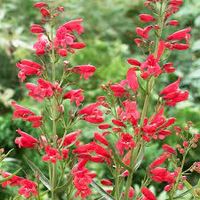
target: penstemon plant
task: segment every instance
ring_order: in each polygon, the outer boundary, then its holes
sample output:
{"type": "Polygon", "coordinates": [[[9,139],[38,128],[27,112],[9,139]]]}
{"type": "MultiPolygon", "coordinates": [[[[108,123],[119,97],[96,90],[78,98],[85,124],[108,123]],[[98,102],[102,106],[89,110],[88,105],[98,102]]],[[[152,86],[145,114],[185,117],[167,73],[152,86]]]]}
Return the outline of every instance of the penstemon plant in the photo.
{"type": "Polygon", "coordinates": [[[14,109],[13,118],[18,118],[31,123],[33,128],[39,133],[37,137],[18,129],[17,133],[21,136],[15,139],[15,143],[21,148],[29,148],[40,155],[42,161],[46,163],[44,171],[38,168],[37,164],[33,163],[30,158],[26,158],[27,162],[34,173],[36,181],[32,181],[7,172],[1,171],[1,176],[6,179],[1,186],[14,186],[19,188],[17,198],[48,199],[78,199],[139,200],[157,200],[156,195],[148,187],[154,182],[162,184],[163,189],[167,194],[169,200],[182,199],[190,193],[192,199],[199,199],[199,185],[193,187],[189,182],[187,176],[194,171],[200,173],[200,163],[196,162],[186,170],[184,165],[190,150],[197,147],[200,138],[200,134],[194,132],[190,121],[183,127],[177,126],[175,117],[166,117],[164,113],[167,107],[174,107],[177,103],[187,100],[190,92],[180,89],[180,77],[174,82],[162,89],[155,95],[155,87],[161,77],[176,72],[172,62],[168,61],[171,51],[178,50],[182,51],[188,49],[191,29],[190,27],[176,31],[172,30],[179,25],[179,21],[171,19],[174,13],[178,11],[183,2],[182,0],[146,0],[145,5],[153,14],[140,14],[139,18],[145,24],[152,24],[142,28],[137,26],[136,33],[139,37],[135,39],[136,45],[142,50],[144,59],[140,61],[130,57],[127,61],[130,66],[127,71],[126,78],[118,83],[109,83],[101,86],[107,95],[98,97],[96,102],[83,107],[82,103],[84,99],[83,90],[76,88],[76,84],[72,80],[76,80],[78,74],[86,80],[95,73],[96,67],[88,65],[71,66],[71,62],[65,59],[86,46],[79,37],[84,31],[81,18],[70,21],[58,27],[56,23],[57,17],[64,11],[64,7],[55,7],[44,2],[35,3],[34,7],[40,11],[42,18],[41,24],[33,24],[29,30],[37,35],[38,39],[34,46],[38,61],[22,60],[16,65],[19,70],[18,76],[22,82],[29,76],[37,76],[36,83],[25,83],[29,92],[29,96],[41,104],[41,114],[37,114],[31,110],[16,103],[11,102],[14,109]],[[75,124],[81,120],[97,125],[100,132],[94,132],[94,140],[84,145],[80,140],[82,130],[73,130],[75,124]],[[162,143],[162,153],[156,157],[146,169],[141,169],[147,147],[156,142],[162,143]],[[105,165],[110,173],[110,179],[101,177],[89,169],[90,163],[96,163],[96,165],[105,165]],[[141,181],[140,189],[136,191],[134,179],[139,170],[145,170],[145,175],[141,181]],[[173,134],[180,143],[173,147],[166,143],[165,139],[173,134]],[[166,37],[166,30],[174,32],[166,37]],[[66,100],[70,100],[70,105],[66,106],[66,100]],[[92,194],[92,187],[96,193],[92,194]]]}

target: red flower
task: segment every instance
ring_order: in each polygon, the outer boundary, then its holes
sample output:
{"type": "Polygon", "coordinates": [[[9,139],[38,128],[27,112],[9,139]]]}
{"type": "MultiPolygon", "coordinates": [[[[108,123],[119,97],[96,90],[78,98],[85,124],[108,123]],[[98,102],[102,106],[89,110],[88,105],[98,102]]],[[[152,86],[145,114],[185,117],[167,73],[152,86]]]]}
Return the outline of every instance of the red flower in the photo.
{"type": "Polygon", "coordinates": [[[83,160],[82,160],[72,169],[73,181],[74,185],[77,191],[75,195],[75,197],[79,196],[83,199],[90,195],[91,193],[91,189],[89,188],[89,184],[93,182],[92,181],[95,176],[95,174],[91,173],[86,167],[85,169],[85,165],[87,161],[83,160]]]}
{"type": "Polygon", "coordinates": [[[140,68],[142,73],[141,76],[144,79],[150,78],[148,77],[151,76],[158,77],[162,72],[162,71],[158,63],[158,59],[154,57],[154,55],[152,54],[150,55],[149,55],[146,61],[141,64],[140,68]]]}
{"type": "Polygon", "coordinates": [[[137,75],[134,68],[129,68],[128,73],[127,71],[126,79],[128,82],[129,87],[135,92],[138,90],[139,86],[137,78],[137,75]]]}
{"type": "Polygon", "coordinates": [[[128,133],[122,133],[120,137],[120,138],[116,144],[116,147],[121,155],[125,154],[124,153],[124,150],[129,150],[135,147],[136,145],[133,139],[132,135],[131,135],[128,133]]]}
{"type": "Polygon", "coordinates": [[[163,67],[166,73],[173,73],[175,70],[174,66],[173,68],[173,63],[167,63],[163,65],[163,67]]]}
{"type": "Polygon", "coordinates": [[[19,129],[18,128],[17,133],[21,135],[21,137],[17,137],[15,140],[15,142],[19,147],[20,148],[34,148],[38,142],[38,140],[30,135],[24,132],[19,129]]]}
{"type": "Polygon", "coordinates": [[[42,72],[43,67],[39,64],[30,60],[22,60],[16,64],[17,68],[21,69],[20,70],[19,74],[18,72],[18,76],[23,82],[26,78],[26,76],[35,75],[40,76],[42,72]]]}
{"type": "Polygon", "coordinates": [[[43,33],[45,31],[43,27],[40,25],[36,24],[32,24],[30,28],[30,30],[31,32],[36,34],[41,33],[43,33]]]}
{"type": "Polygon", "coordinates": [[[156,198],[154,194],[146,187],[142,187],[141,191],[144,196],[145,196],[146,200],[156,200],[156,198]]]}
{"type": "Polygon", "coordinates": [[[63,140],[62,146],[67,146],[71,145],[71,144],[76,142],[77,138],[78,138],[82,131],[80,130],[78,130],[67,134],[64,138],[65,139],[60,139],[60,142],[63,140]]]}
{"type": "Polygon", "coordinates": [[[81,42],[75,42],[71,44],[70,47],[74,49],[81,49],[85,47],[86,46],[85,43],[81,42]]]}
{"type": "Polygon", "coordinates": [[[37,189],[37,185],[36,183],[26,179],[25,179],[20,182],[21,188],[20,187],[18,193],[26,198],[29,198],[31,195],[36,196],[38,195],[37,189]]]}
{"type": "Polygon", "coordinates": [[[110,145],[109,144],[107,140],[104,136],[100,134],[95,132],[94,135],[94,139],[98,141],[106,146],[110,145]]]}
{"type": "Polygon", "coordinates": [[[115,97],[122,97],[126,94],[126,90],[124,86],[125,86],[124,81],[119,82],[121,83],[117,83],[110,86],[110,88],[113,92],[115,97]]]}
{"type": "Polygon", "coordinates": [[[179,102],[184,101],[188,99],[189,93],[188,91],[182,91],[179,89],[180,79],[179,77],[178,80],[164,88],[160,93],[160,94],[163,98],[168,106],[174,106],[179,102]]]}
{"type": "Polygon", "coordinates": [[[148,39],[149,37],[149,31],[154,27],[152,26],[148,26],[144,28],[145,29],[138,27],[136,29],[136,34],[140,36],[145,39],[148,39]]]}
{"type": "Polygon", "coordinates": [[[33,48],[36,50],[36,54],[39,55],[44,55],[48,49],[49,47],[49,42],[47,36],[43,34],[38,34],[38,41],[34,44],[33,48]]]}
{"type": "Polygon", "coordinates": [[[78,66],[77,66],[73,68],[73,72],[81,75],[81,79],[83,76],[83,78],[87,80],[87,79],[93,75],[96,70],[96,67],[95,67],[91,65],[80,65],[78,66]]]}
{"type": "Polygon", "coordinates": [[[128,196],[131,200],[134,196],[135,194],[135,191],[133,187],[130,187],[129,189],[128,196]]]}
{"type": "Polygon", "coordinates": [[[77,106],[80,106],[80,103],[84,100],[83,91],[82,89],[79,89],[75,90],[71,90],[68,92],[64,94],[64,99],[70,99],[70,102],[75,102],[77,106]]]}
{"type": "Polygon", "coordinates": [[[53,90],[53,84],[45,80],[40,78],[39,80],[38,78],[38,85],[32,84],[33,83],[28,83],[27,82],[26,87],[29,91],[29,96],[33,97],[36,100],[40,102],[44,100],[44,98],[53,96],[54,91],[53,90]]]}
{"type": "MultiPolygon", "coordinates": [[[[8,179],[10,180],[5,181],[2,183],[2,187],[5,187],[9,185],[12,186],[19,186],[21,181],[22,180],[23,180],[21,177],[14,175],[13,174],[12,178],[8,179]]],[[[1,176],[4,178],[6,178],[12,175],[11,173],[5,172],[1,172],[1,176]]]]}
{"type": "Polygon", "coordinates": [[[48,6],[48,4],[44,2],[37,2],[39,3],[35,3],[34,6],[36,8],[40,8],[48,6]]]}
{"type": "Polygon", "coordinates": [[[110,180],[106,179],[102,179],[101,182],[102,185],[108,186],[112,186],[113,184],[110,180]]]}
{"type": "Polygon", "coordinates": [[[154,17],[152,15],[146,14],[140,14],[139,17],[142,22],[151,22],[155,21],[154,17]]]}
{"type": "Polygon", "coordinates": [[[79,112],[80,115],[83,115],[83,119],[86,121],[90,122],[91,123],[102,123],[104,121],[103,117],[103,113],[102,111],[98,109],[99,103],[94,103],[92,104],[91,104],[81,109],[79,112]]]}
{"type": "Polygon", "coordinates": [[[176,32],[172,34],[167,37],[168,40],[179,40],[186,39],[186,41],[189,36],[190,38],[190,34],[189,34],[191,30],[191,28],[189,27],[184,29],[183,29],[176,32]]]}
{"type": "Polygon", "coordinates": [[[176,156],[176,150],[174,148],[167,144],[163,144],[162,147],[162,149],[166,152],[170,154],[175,154],[176,156]]]}
{"type": "Polygon", "coordinates": [[[178,26],[179,24],[180,23],[176,20],[170,20],[168,23],[169,25],[174,26],[178,26]]]}
{"type": "Polygon", "coordinates": [[[42,157],[42,160],[45,162],[50,162],[54,164],[58,161],[56,160],[61,160],[62,158],[58,150],[55,148],[49,146],[48,145],[45,149],[46,154],[42,157]]]}
{"type": "Polygon", "coordinates": [[[167,160],[168,156],[168,154],[164,153],[161,155],[155,160],[151,163],[149,167],[151,168],[151,169],[161,165],[167,160]]]}
{"type": "Polygon", "coordinates": [[[67,22],[62,26],[64,27],[69,31],[67,32],[72,32],[76,31],[79,35],[83,33],[84,31],[84,29],[82,25],[81,24],[83,21],[83,19],[81,18],[73,20],[72,20],[68,22],[67,22]]]}
{"type": "Polygon", "coordinates": [[[41,13],[43,17],[50,17],[50,11],[44,7],[43,6],[40,10],[40,14],[41,13]]]}
{"type": "Polygon", "coordinates": [[[143,125],[142,130],[144,133],[144,138],[146,141],[150,141],[151,136],[154,139],[163,139],[167,136],[171,134],[171,131],[167,130],[165,130],[175,122],[175,118],[172,118],[166,119],[163,114],[164,114],[164,108],[162,107],[158,112],[158,113],[150,118],[152,120],[145,119],[143,125]]]}
{"type": "Polygon", "coordinates": [[[140,66],[141,64],[138,60],[131,58],[130,58],[126,60],[128,61],[127,62],[131,65],[136,66],[140,66]]]}
{"type": "Polygon", "coordinates": [[[121,119],[123,121],[129,121],[133,124],[131,125],[136,125],[139,118],[140,118],[140,114],[137,109],[137,103],[135,101],[131,101],[127,100],[123,102],[124,110],[125,111],[118,111],[121,119]]]}

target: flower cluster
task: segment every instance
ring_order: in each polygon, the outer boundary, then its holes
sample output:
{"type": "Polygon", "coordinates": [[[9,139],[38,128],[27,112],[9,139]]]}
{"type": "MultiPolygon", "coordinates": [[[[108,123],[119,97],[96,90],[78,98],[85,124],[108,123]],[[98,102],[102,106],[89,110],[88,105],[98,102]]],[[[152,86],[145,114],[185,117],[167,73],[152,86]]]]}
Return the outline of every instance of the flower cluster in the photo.
{"type": "MultiPolygon", "coordinates": [[[[183,169],[186,156],[191,148],[196,148],[200,138],[199,133],[189,137],[190,123],[183,131],[179,126],[175,126],[176,118],[165,116],[166,108],[174,106],[180,102],[187,100],[190,92],[181,89],[180,84],[181,78],[156,92],[158,93],[157,98],[152,95],[156,89],[156,84],[163,75],[176,72],[173,62],[167,60],[168,52],[174,50],[188,50],[191,27],[176,31],[172,30],[179,25],[178,21],[173,19],[173,14],[177,12],[182,4],[183,0],[146,0],[145,5],[153,14],[142,13],[138,17],[145,27],[136,27],[137,37],[134,41],[138,47],[143,49],[144,59],[127,58],[128,67],[125,78],[117,83],[110,82],[101,86],[107,95],[98,97],[96,102],[83,106],[84,100],[84,90],[75,87],[68,77],[72,76],[77,81],[77,75],[86,80],[92,76],[96,70],[95,66],[87,64],[72,67],[70,61],[64,60],[70,55],[87,46],[80,40],[84,30],[82,17],[67,22],[55,29],[55,19],[65,10],[62,6],[54,7],[44,2],[39,2],[33,5],[41,14],[41,24],[32,24],[29,30],[38,37],[33,47],[36,55],[39,59],[39,63],[29,60],[22,60],[16,64],[19,70],[18,77],[22,82],[35,75],[36,83],[28,82],[25,85],[31,98],[38,103],[42,104],[41,114],[37,114],[30,109],[12,102],[12,106],[14,110],[13,119],[21,119],[26,122],[31,122],[33,129],[31,135],[18,128],[17,132],[21,136],[14,139],[19,148],[28,148],[39,153],[49,175],[47,181],[50,186],[51,200],[56,199],[59,191],[65,191],[67,200],[75,197],[86,198],[92,194],[91,185],[106,198],[120,200],[131,200],[135,199],[144,200],[157,200],[156,196],[149,188],[150,182],[164,183],[164,190],[168,193],[169,199],[173,199],[177,190],[182,190],[188,182],[183,169]],[[163,143],[162,148],[163,152],[149,166],[141,183],[140,191],[135,192],[133,178],[139,169],[146,153],[146,147],[153,142],[163,143]],[[74,130],[74,125],[79,119],[97,126],[92,140],[83,144],[80,140],[82,130],[74,130]],[[110,179],[104,178],[98,181],[96,173],[91,172],[87,167],[92,163],[99,165],[105,165],[110,173],[110,179]],[[183,142],[175,148],[166,143],[165,139],[175,133],[183,142]],[[163,34],[167,28],[173,33],[169,35],[163,34]],[[167,162],[173,163],[173,168],[168,168],[167,162]],[[187,131],[187,137],[183,134],[187,131]],[[64,73],[59,74],[60,70],[64,73]]],[[[14,175],[8,180],[4,182],[2,186],[20,186],[19,194],[26,198],[39,195],[37,191],[37,184],[29,180],[14,175]]],[[[188,171],[199,171],[199,163],[195,162],[188,171]]],[[[2,174],[3,178],[9,176],[8,172],[2,174]]]]}

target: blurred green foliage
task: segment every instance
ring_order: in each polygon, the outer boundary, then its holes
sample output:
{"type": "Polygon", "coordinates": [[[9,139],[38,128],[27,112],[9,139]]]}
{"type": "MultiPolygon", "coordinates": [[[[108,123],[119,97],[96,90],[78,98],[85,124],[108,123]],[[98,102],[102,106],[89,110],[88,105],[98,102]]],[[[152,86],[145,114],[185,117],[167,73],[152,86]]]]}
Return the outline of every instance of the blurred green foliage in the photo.
{"type": "MultiPolygon", "coordinates": [[[[85,104],[95,101],[96,97],[104,94],[100,86],[110,81],[114,83],[125,78],[125,73],[128,66],[126,62],[126,58],[131,57],[141,57],[141,53],[134,44],[133,40],[136,36],[134,32],[136,26],[143,26],[139,21],[137,15],[145,11],[143,4],[143,0],[86,0],[80,0],[76,1],[72,0],[59,0],[52,3],[64,5],[65,11],[59,23],[79,17],[84,18],[85,33],[82,39],[87,45],[87,48],[83,49],[73,56],[72,64],[92,64],[98,67],[94,77],[87,81],[79,80],[78,85],[85,90],[86,99],[85,104]]],[[[18,127],[22,127],[27,132],[31,131],[31,127],[28,125],[19,121],[15,122],[12,119],[12,109],[5,103],[14,99],[30,108],[34,102],[27,97],[27,93],[17,79],[17,71],[15,65],[17,61],[24,58],[35,59],[31,49],[36,37],[29,32],[29,26],[33,23],[39,22],[40,17],[38,11],[31,6],[37,1],[27,0],[0,0],[0,66],[1,70],[0,87],[0,107],[0,147],[5,147],[7,151],[12,148],[15,148],[11,156],[16,157],[21,163],[23,154],[30,156],[30,152],[17,149],[14,143],[14,139],[16,135],[15,131],[18,127]],[[8,88],[9,94],[5,93],[8,88]]],[[[175,80],[179,76],[183,77],[182,87],[190,90],[190,97],[189,101],[182,103],[177,107],[167,111],[169,115],[177,116],[177,123],[183,126],[188,121],[193,121],[197,129],[200,129],[200,36],[200,1],[194,0],[185,0],[185,3],[181,10],[176,14],[176,19],[180,20],[180,27],[192,26],[192,33],[191,50],[182,52],[173,52],[170,60],[174,62],[177,69],[175,75],[163,76],[162,83],[157,85],[156,91],[160,91],[163,86],[175,80]]],[[[83,129],[83,138],[86,142],[91,139],[96,127],[82,122],[76,126],[83,129]]],[[[144,170],[153,159],[152,155],[159,149],[160,144],[154,144],[147,152],[146,159],[143,165],[144,170]]],[[[105,166],[100,166],[92,165],[91,168],[97,170],[100,175],[109,176],[105,166]]],[[[200,152],[191,152],[191,158],[187,164],[188,166],[194,162],[198,156],[200,152]]],[[[169,142],[174,145],[178,142],[172,137],[169,142]]],[[[39,158],[35,157],[34,160],[42,167],[39,158]]],[[[17,165],[13,163],[11,172],[16,169],[17,165]]],[[[138,182],[143,171],[136,178],[136,183],[138,182]]],[[[26,172],[29,170],[26,164],[23,165],[26,172]]],[[[176,30],[172,28],[172,32],[176,30]]]]}

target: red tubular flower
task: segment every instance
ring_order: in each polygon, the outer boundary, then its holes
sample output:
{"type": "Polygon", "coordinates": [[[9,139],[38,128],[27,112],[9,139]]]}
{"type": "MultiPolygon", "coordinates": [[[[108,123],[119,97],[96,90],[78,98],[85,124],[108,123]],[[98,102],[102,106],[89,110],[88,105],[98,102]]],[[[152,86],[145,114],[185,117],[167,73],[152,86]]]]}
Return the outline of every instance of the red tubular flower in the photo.
{"type": "Polygon", "coordinates": [[[73,179],[73,183],[77,191],[75,195],[75,197],[79,196],[83,199],[90,195],[91,193],[91,188],[90,190],[89,185],[92,181],[95,176],[95,174],[91,173],[86,167],[85,169],[85,165],[87,161],[83,160],[81,160],[72,170],[73,179]]]}
{"type": "Polygon", "coordinates": [[[188,91],[182,91],[179,89],[180,79],[179,77],[178,80],[164,88],[160,93],[160,94],[163,98],[168,106],[174,106],[179,102],[184,101],[188,99],[189,93],[188,91]]]}
{"type": "Polygon", "coordinates": [[[104,136],[100,134],[95,132],[94,135],[94,139],[98,141],[106,146],[110,145],[109,144],[107,140],[104,136]]]}
{"type": "Polygon", "coordinates": [[[152,15],[146,14],[140,14],[139,17],[141,21],[146,23],[147,22],[151,22],[155,21],[155,19],[152,15]]]}
{"type": "Polygon", "coordinates": [[[172,49],[179,50],[187,50],[189,48],[189,44],[175,43],[172,45],[172,49]]]}
{"type": "Polygon", "coordinates": [[[81,24],[83,21],[83,19],[81,18],[73,20],[72,20],[68,22],[67,22],[62,26],[65,27],[70,33],[76,31],[79,35],[83,33],[84,31],[84,29],[82,25],[81,24]]]}
{"type": "Polygon", "coordinates": [[[145,196],[146,200],[156,200],[156,198],[154,194],[146,187],[142,187],[141,191],[144,196],[145,196]]]}
{"type": "Polygon", "coordinates": [[[28,83],[27,82],[26,87],[29,91],[29,96],[33,97],[36,100],[40,102],[44,100],[44,98],[47,98],[53,96],[54,92],[53,89],[54,89],[53,84],[45,80],[40,78],[39,80],[38,78],[38,85],[32,84],[33,83],[28,83]]]}
{"type": "Polygon", "coordinates": [[[91,123],[102,123],[104,121],[103,117],[103,113],[102,111],[98,109],[99,103],[94,103],[92,104],[91,104],[81,109],[79,112],[80,115],[83,115],[83,119],[86,121],[90,122],[91,123]]]}
{"type": "Polygon", "coordinates": [[[176,32],[172,34],[167,37],[168,40],[179,40],[186,39],[188,36],[191,30],[191,27],[189,27],[184,29],[183,29],[176,32]]]}
{"type": "Polygon", "coordinates": [[[41,116],[29,116],[23,121],[27,121],[32,123],[32,127],[35,128],[37,128],[41,126],[42,125],[42,121],[43,117],[41,116]]]}
{"type": "Polygon", "coordinates": [[[143,125],[142,130],[144,134],[144,139],[149,142],[150,140],[150,138],[157,139],[163,139],[167,136],[171,134],[171,131],[167,130],[165,130],[175,122],[175,118],[172,118],[166,119],[163,114],[164,114],[164,108],[162,107],[158,112],[158,113],[151,117],[151,120],[145,119],[143,125]]]}
{"type": "MultiPolygon", "coordinates": [[[[68,146],[72,144],[72,143],[76,143],[75,142],[81,133],[83,131],[80,130],[78,130],[67,134],[64,138],[63,141],[62,146],[68,146]]],[[[60,143],[62,140],[63,139],[60,139],[60,143]]]]}
{"type": "Polygon", "coordinates": [[[36,24],[32,24],[30,28],[30,30],[31,32],[36,34],[41,33],[43,33],[45,31],[43,27],[40,25],[36,24]]]}
{"type": "Polygon", "coordinates": [[[17,137],[15,140],[15,142],[19,147],[20,148],[34,148],[38,142],[38,140],[30,135],[24,132],[19,129],[18,128],[17,133],[21,135],[21,137],[17,137]]]}
{"type": "Polygon", "coordinates": [[[20,81],[24,81],[26,78],[26,76],[36,75],[39,76],[41,75],[43,67],[39,64],[30,60],[22,60],[16,64],[17,68],[21,69],[20,70],[18,74],[18,77],[22,80],[20,81]]]}
{"type": "Polygon", "coordinates": [[[117,126],[126,127],[126,126],[122,121],[114,119],[112,119],[112,123],[117,126]]]}
{"type": "Polygon", "coordinates": [[[45,162],[50,162],[54,164],[58,161],[56,160],[61,160],[62,158],[62,157],[57,149],[49,146],[48,145],[45,149],[46,154],[42,157],[42,160],[45,162]]]}
{"type": "Polygon", "coordinates": [[[48,4],[44,2],[37,2],[39,3],[35,3],[34,6],[36,8],[40,8],[49,6],[48,5],[48,4]]]}
{"type": "Polygon", "coordinates": [[[161,155],[155,160],[151,163],[149,167],[151,168],[151,169],[161,165],[165,162],[168,157],[168,154],[164,153],[161,155]]]}
{"type": "Polygon", "coordinates": [[[35,182],[25,179],[20,182],[21,187],[19,189],[18,193],[26,198],[29,198],[31,196],[36,196],[38,195],[37,188],[37,184],[35,182]]]}
{"type": "Polygon", "coordinates": [[[106,179],[102,179],[101,182],[102,185],[108,186],[112,186],[113,184],[110,180],[106,179]]]}
{"type": "Polygon", "coordinates": [[[176,150],[174,148],[167,144],[163,144],[162,147],[162,149],[166,152],[170,154],[175,154],[176,156],[176,150]]]}
{"type": "Polygon", "coordinates": [[[75,42],[71,44],[70,47],[74,49],[80,49],[85,48],[86,44],[82,42],[75,42]]]}
{"type": "Polygon", "coordinates": [[[181,6],[183,4],[183,0],[170,0],[170,4],[176,6],[181,6]]]}
{"type": "Polygon", "coordinates": [[[83,76],[83,78],[87,80],[87,79],[93,75],[96,70],[96,67],[95,67],[91,65],[79,65],[81,66],[77,66],[72,69],[73,72],[81,75],[81,79],[83,76]]]}
{"type": "MultiPolygon", "coordinates": [[[[2,187],[5,187],[9,185],[10,186],[19,186],[21,181],[24,179],[18,176],[14,175],[13,174],[12,178],[11,178],[8,180],[1,183],[2,187]]],[[[0,173],[3,178],[6,178],[12,175],[11,173],[6,172],[2,172],[0,173]]]]}
{"type": "Polygon", "coordinates": [[[173,63],[167,63],[163,65],[163,67],[166,73],[171,73],[175,72],[175,68],[173,67],[173,63]]]}
{"type": "Polygon", "coordinates": [[[140,114],[137,109],[137,103],[135,101],[131,101],[127,100],[123,102],[124,110],[125,111],[118,111],[121,119],[123,121],[130,121],[134,127],[136,125],[139,118],[140,118],[140,114]]]}
{"type": "Polygon", "coordinates": [[[80,103],[84,100],[83,91],[82,89],[78,89],[76,90],[70,90],[69,92],[65,93],[63,98],[66,99],[70,99],[71,104],[73,102],[75,102],[77,106],[80,106],[80,103]]]}
{"type": "Polygon", "coordinates": [[[149,37],[149,31],[151,31],[153,27],[154,26],[148,26],[144,28],[145,29],[138,27],[136,29],[136,34],[140,36],[145,39],[148,39],[149,37]]]}
{"type": "Polygon", "coordinates": [[[176,20],[172,20],[168,22],[169,25],[174,26],[178,26],[179,24],[180,23],[176,20]]]}
{"type": "Polygon", "coordinates": [[[110,88],[114,94],[115,97],[122,97],[127,93],[125,87],[124,81],[119,82],[121,83],[117,83],[110,86],[110,88]]]}
{"type": "Polygon", "coordinates": [[[112,126],[109,124],[100,124],[98,127],[98,128],[103,130],[106,129],[110,128],[112,126]]]}
{"type": "Polygon", "coordinates": [[[134,68],[129,68],[128,73],[127,71],[126,79],[130,88],[135,92],[138,90],[139,86],[137,78],[137,75],[134,68]]]}
{"type": "Polygon", "coordinates": [[[38,34],[38,39],[36,43],[35,43],[33,47],[36,51],[36,54],[40,56],[40,55],[44,55],[48,50],[49,46],[49,42],[47,36],[43,34],[38,34]]]}
{"type": "Polygon", "coordinates": [[[127,62],[131,65],[136,66],[140,66],[141,64],[138,60],[131,58],[130,58],[126,60],[128,61],[127,62]]]}
{"type": "Polygon", "coordinates": [[[62,153],[61,151],[63,159],[67,159],[68,158],[69,150],[70,149],[62,149],[62,153]]]}
{"type": "Polygon", "coordinates": [[[116,147],[121,155],[123,155],[125,150],[129,150],[135,147],[136,145],[133,139],[132,135],[131,135],[128,133],[122,133],[120,137],[120,138],[116,144],[116,147]]]}
{"type": "Polygon", "coordinates": [[[148,77],[151,76],[158,77],[162,72],[162,71],[158,63],[158,59],[154,57],[154,55],[152,54],[150,55],[149,55],[146,61],[141,64],[140,68],[142,73],[141,72],[141,77],[144,79],[150,78],[148,77]]]}
{"type": "Polygon", "coordinates": [[[50,17],[50,12],[47,8],[43,7],[40,9],[40,13],[41,13],[43,17],[50,17]]]}
{"type": "Polygon", "coordinates": [[[62,57],[66,57],[68,53],[67,50],[62,48],[63,49],[60,49],[58,50],[58,54],[62,57]]]}
{"type": "Polygon", "coordinates": [[[21,118],[25,121],[28,116],[32,116],[35,115],[33,112],[26,108],[17,104],[14,100],[11,104],[14,109],[15,109],[13,114],[13,118],[21,118]]]}
{"type": "Polygon", "coordinates": [[[135,191],[133,187],[130,187],[129,189],[128,196],[131,200],[134,196],[135,194],[135,191]]]}

